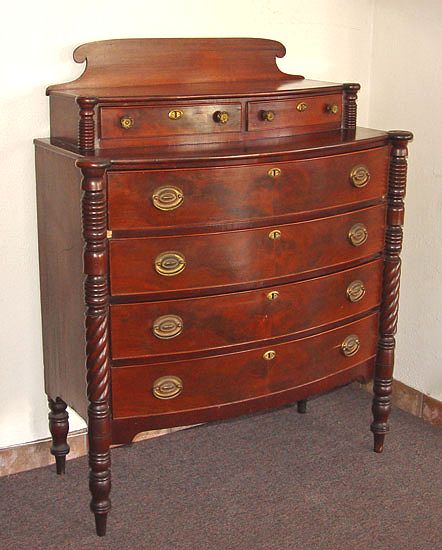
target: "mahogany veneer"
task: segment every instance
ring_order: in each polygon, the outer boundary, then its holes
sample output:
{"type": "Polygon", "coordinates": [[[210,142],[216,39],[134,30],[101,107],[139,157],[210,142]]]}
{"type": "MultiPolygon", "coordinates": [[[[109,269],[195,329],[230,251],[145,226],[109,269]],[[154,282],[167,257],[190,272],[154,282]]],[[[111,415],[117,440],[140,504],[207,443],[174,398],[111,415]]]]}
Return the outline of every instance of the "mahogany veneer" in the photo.
{"type": "Polygon", "coordinates": [[[298,412],[306,412],[306,398],[354,380],[374,380],[373,420],[374,450],[380,453],[388,427],[397,316],[407,149],[412,133],[401,131],[383,132],[356,127],[356,97],[360,85],[310,81],[301,76],[281,73],[274,62],[286,52],[279,42],[257,39],[134,39],[97,42],[80,46],[73,54],[77,62],[87,61],[86,70],[76,81],[49,87],[51,114],[51,139],[36,141],[36,158],[45,382],[50,408],[49,418],[58,473],[64,473],[67,452],[68,404],[88,419],[91,503],[98,535],[104,535],[110,504],[110,446],[129,442],[140,431],[211,421],[298,402],[298,412]]]}

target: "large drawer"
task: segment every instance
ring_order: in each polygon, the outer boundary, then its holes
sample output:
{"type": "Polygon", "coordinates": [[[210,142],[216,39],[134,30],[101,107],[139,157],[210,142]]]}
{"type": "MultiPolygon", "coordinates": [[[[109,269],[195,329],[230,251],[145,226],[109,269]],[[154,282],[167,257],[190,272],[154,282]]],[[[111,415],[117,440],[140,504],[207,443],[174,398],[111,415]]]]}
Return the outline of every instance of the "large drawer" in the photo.
{"type": "Polygon", "coordinates": [[[330,217],[284,225],[236,231],[169,237],[155,237],[110,239],[110,282],[112,295],[121,296],[195,290],[228,288],[232,291],[236,285],[244,289],[253,283],[269,284],[274,280],[316,271],[322,268],[337,266],[374,255],[382,250],[384,242],[385,204],[330,217]]]}
{"type": "Polygon", "coordinates": [[[226,355],[169,363],[112,368],[112,392],[113,414],[114,419],[129,417],[145,416],[177,411],[182,411],[236,402],[295,388],[327,377],[368,360],[376,354],[378,327],[378,315],[374,314],[363,319],[320,334],[295,341],[226,355]]]}
{"type": "Polygon", "coordinates": [[[214,223],[261,219],[269,217],[311,212],[339,207],[350,207],[360,202],[378,199],[386,193],[388,170],[388,147],[333,156],[274,163],[229,167],[140,171],[118,171],[108,173],[109,229],[137,229],[176,226],[209,225],[214,223]]]}
{"type": "Polygon", "coordinates": [[[157,360],[162,356],[171,356],[175,354],[233,346],[296,333],[330,323],[340,321],[378,306],[380,302],[383,261],[378,259],[365,265],[314,279],[269,288],[208,297],[129,304],[115,304],[111,306],[111,346],[113,359],[130,359],[141,357],[157,360]]]}

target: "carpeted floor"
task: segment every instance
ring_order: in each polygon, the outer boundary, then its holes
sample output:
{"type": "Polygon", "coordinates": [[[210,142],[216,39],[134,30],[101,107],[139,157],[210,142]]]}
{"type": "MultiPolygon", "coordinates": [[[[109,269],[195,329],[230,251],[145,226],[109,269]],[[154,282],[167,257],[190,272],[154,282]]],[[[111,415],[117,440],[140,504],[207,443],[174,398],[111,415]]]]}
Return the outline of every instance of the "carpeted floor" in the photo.
{"type": "Polygon", "coordinates": [[[10,550],[59,549],[248,550],[331,550],[442,549],[442,431],[395,408],[392,417],[392,427],[383,456],[371,452],[370,413],[370,396],[353,385],[310,401],[307,415],[299,415],[294,408],[198,427],[113,450],[113,510],[109,517],[107,538],[101,539],[94,536],[93,518],[88,509],[89,494],[86,480],[87,460],[83,458],[68,462],[66,477],[57,477],[53,468],[43,468],[0,479],[0,548],[10,550]]]}

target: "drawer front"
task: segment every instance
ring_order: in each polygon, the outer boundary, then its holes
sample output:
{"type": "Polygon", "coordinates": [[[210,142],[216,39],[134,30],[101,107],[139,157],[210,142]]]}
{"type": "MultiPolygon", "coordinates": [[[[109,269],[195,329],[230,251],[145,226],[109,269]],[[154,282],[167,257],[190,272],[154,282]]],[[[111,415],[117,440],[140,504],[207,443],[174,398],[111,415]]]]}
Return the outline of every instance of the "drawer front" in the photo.
{"type": "Polygon", "coordinates": [[[386,194],[388,171],[388,147],[334,156],[278,163],[231,167],[123,172],[112,172],[108,174],[109,225],[110,229],[139,229],[155,227],[184,226],[222,222],[234,222],[300,213],[305,213],[337,207],[350,207],[360,202],[374,200],[386,194]]]}
{"type": "Polygon", "coordinates": [[[102,107],[101,112],[101,130],[100,135],[102,139],[128,139],[144,137],[154,137],[182,135],[238,132],[241,128],[241,103],[230,103],[228,104],[204,104],[179,106],[175,105],[132,107],[102,107]]]}
{"type": "Polygon", "coordinates": [[[320,334],[291,342],[232,354],[168,363],[137,366],[117,367],[112,368],[112,388],[113,418],[119,418],[154,415],[167,412],[182,411],[241,401],[298,387],[348,369],[373,357],[376,353],[378,324],[378,315],[374,314],[363,319],[320,334]]]}
{"type": "Polygon", "coordinates": [[[383,261],[377,260],[366,265],[310,280],[263,289],[209,297],[134,304],[117,304],[111,306],[111,346],[113,359],[128,359],[166,355],[212,349],[253,342],[296,333],[330,323],[340,321],[378,306],[380,302],[383,261]]]}
{"type": "Polygon", "coordinates": [[[248,130],[252,131],[267,130],[275,128],[286,128],[290,127],[297,128],[321,125],[328,128],[340,128],[342,116],[342,94],[335,94],[333,95],[302,97],[291,99],[250,102],[248,105],[248,130]]]}
{"type": "Polygon", "coordinates": [[[239,285],[243,288],[252,283],[303,274],[323,268],[343,264],[376,254],[384,247],[385,204],[327,218],[272,227],[197,235],[119,239],[110,239],[110,272],[111,294],[118,295],[156,293],[224,287],[239,285]],[[350,235],[355,244],[350,243],[350,235]]]}

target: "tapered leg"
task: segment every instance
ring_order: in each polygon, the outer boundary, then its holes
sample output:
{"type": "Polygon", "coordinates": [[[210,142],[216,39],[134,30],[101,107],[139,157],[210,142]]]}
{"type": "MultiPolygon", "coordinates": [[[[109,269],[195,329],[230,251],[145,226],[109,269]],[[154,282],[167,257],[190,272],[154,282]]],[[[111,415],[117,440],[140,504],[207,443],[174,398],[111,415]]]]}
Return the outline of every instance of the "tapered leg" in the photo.
{"type": "Polygon", "coordinates": [[[297,409],[298,413],[305,414],[307,410],[307,400],[299,400],[297,403],[297,409]]]}
{"type": "Polygon", "coordinates": [[[69,452],[70,448],[67,442],[67,438],[69,427],[68,413],[66,409],[68,405],[57,396],[56,400],[49,399],[48,401],[50,409],[48,416],[49,420],[49,427],[52,437],[51,454],[55,456],[57,474],[61,475],[65,473],[66,456],[69,452]]]}
{"type": "Polygon", "coordinates": [[[385,435],[389,432],[388,420],[391,408],[391,398],[393,375],[395,343],[395,336],[397,328],[401,262],[400,257],[403,235],[402,229],[404,214],[404,204],[403,200],[405,195],[407,168],[407,144],[413,137],[410,132],[400,131],[389,132],[391,147],[390,170],[389,176],[387,221],[384,257],[383,288],[380,321],[380,333],[376,363],[373,390],[374,395],[372,408],[373,418],[371,429],[374,435],[374,451],[378,453],[383,452],[385,435]]]}

